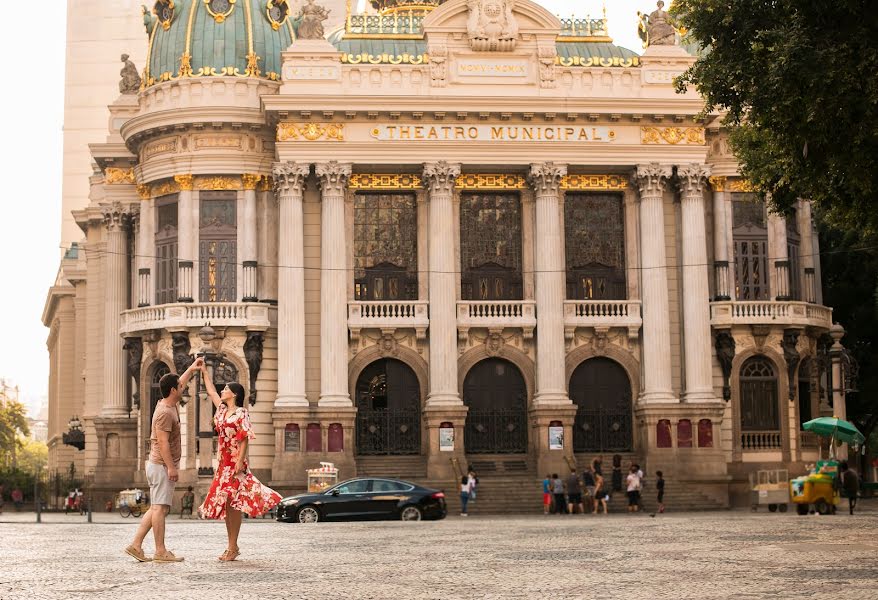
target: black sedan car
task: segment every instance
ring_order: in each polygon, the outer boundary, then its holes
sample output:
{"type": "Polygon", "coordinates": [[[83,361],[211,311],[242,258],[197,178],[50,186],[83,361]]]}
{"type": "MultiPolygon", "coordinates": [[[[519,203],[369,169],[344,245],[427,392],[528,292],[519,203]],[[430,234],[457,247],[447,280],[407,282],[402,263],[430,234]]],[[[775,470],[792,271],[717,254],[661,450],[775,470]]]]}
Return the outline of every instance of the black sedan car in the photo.
{"type": "Polygon", "coordinates": [[[283,498],[277,509],[277,520],[284,522],[314,523],[325,520],[358,520],[399,519],[409,521],[417,521],[423,519],[443,519],[447,513],[445,495],[442,491],[422,487],[409,482],[386,478],[354,478],[340,483],[320,493],[307,493],[283,498]]]}

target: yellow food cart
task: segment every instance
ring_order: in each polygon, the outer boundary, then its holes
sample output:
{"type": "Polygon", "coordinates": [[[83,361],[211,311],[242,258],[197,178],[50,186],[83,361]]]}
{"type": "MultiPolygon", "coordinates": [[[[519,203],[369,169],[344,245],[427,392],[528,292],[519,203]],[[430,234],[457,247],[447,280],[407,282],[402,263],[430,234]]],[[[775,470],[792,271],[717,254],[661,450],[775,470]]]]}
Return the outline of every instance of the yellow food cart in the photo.
{"type": "Polygon", "coordinates": [[[338,469],[334,467],[334,464],[330,462],[321,462],[319,468],[307,469],[308,493],[320,493],[337,483],[338,477],[338,469]]]}

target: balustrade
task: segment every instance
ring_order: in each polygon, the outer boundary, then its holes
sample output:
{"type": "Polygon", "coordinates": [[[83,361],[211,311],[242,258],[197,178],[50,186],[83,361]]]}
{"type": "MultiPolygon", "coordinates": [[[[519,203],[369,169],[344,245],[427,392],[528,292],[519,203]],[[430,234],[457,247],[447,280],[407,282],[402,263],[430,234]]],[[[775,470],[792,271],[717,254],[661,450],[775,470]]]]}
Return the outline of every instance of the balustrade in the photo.
{"type": "Polygon", "coordinates": [[[536,305],[534,301],[524,300],[516,301],[462,301],[457,303],[458,309],[457,317],[458,325],[458,333],[462,340],[466,339],[470,328],[477,327],[490,329],[495,328],[521,328],[526,339],[532,337],[533,331],[536,326],[536,305]]]}
{"type": "Polygon", "coordinates": [[[811,326],[828,330],[832,323],[832,309],[824,306],[794,301],[725,301],[711,303],[711,324],[715,327],[726,327],[732,325],[748,325],[759,324],[784,326],[811,326]]]}
{"type": "Polygon", "coordinates": [[[629,337],[636,338],[642,324],[641,301],[617,300],[589,300],[587,301],[564,301],[565,336],[569,341],[577,327],[624,327],[628,329],[629,337]]]}
{"type": "Polygon", "coordinates": [[[360,330],[368,328],[380,329],[397,328],[414,328],[418,339],[424,339],[429,325],[428,301],[355,301],[348,303],[348,324],[353,340],[358,339],[360,330]]]}
{"type": "Polygon", "coordinates": [[[177,303],[151,307],[142,307],[122,312],[121,335],[156,329],[181,328],[198,328],[209,322],[212,326],[229,327],[246,327],[250,329],[268,329],[275,319],[271,315],[277,308],[265,304],[251,303],[177,303]]]}
{"type": "Polygon", "coordinates": [[[778,450],[782,449],[782,435],[780,431],[747,431],[741,433],[741,442],[743,451],[755,451],[778,450]]]}

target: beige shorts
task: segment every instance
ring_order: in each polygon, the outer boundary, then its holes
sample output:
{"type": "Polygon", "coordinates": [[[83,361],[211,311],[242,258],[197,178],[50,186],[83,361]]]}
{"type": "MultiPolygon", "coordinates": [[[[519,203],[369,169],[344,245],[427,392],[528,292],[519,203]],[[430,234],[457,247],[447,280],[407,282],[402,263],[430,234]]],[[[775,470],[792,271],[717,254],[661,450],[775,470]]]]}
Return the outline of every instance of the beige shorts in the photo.
{"type": "Polygon", "coordinates": [[[175,484],[169,479],[166,466],[157,464],[147,461],[146,466],[146,477],[150,487],[150,502],[154,505],[163,505],[172,506],[175,484]]]}

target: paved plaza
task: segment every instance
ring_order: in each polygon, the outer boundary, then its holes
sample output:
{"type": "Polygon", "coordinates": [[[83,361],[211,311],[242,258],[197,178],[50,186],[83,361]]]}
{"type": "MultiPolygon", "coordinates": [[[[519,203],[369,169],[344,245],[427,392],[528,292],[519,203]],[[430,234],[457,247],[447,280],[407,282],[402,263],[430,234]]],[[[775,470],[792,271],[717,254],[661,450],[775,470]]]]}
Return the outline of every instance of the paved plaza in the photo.
{"type": "Polygon", "coordinates": [[[244,521],[239,561],[223,564],[215,560],[225,545],[223,523],[170,520],[169,547],[187,559],[181,564],[137,563],[122,553],[136,528],[135,520],[97,513],[91,525],[83,517],[49,513],[38,526],[32,513],[0,514],[0,599],[208,598],[407,599],[497,598],[535,599],[624,598],[878,598],[878,509],[873,500],[860,515],[808,516],[743,511],[657,515],[561,516],[450,518],[440,522],[400,523],[281,524],[268,520],[244,521]]]}

